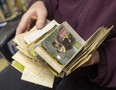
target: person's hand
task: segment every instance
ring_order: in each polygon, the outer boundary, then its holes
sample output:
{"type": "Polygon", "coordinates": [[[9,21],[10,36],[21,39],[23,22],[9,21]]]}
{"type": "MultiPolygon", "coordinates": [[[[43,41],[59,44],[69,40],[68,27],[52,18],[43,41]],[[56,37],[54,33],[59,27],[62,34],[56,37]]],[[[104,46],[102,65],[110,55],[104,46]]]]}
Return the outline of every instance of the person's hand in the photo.
{"type": "Polygon", "coordinates": [[[43,2],[44,1],[38,1],[36,2],[35,2],[23,16],[18,26],[16,31],[16,35],[17,35],[26,31],[30,29],[31,23],[32,25],[33,20],[36,20],[36,27],[39,29],[43,28],[45,24],[47,15],[47,10],[43,2]]]}
{"type": "Polygon", "coordinates": [[[83,65],[82,64],[82,68],[84,66],[91,66],[89,65],[97,64],[100,60],[100,56],[98,50],[96,50],[91,57],[90,60],[83,65]]]}

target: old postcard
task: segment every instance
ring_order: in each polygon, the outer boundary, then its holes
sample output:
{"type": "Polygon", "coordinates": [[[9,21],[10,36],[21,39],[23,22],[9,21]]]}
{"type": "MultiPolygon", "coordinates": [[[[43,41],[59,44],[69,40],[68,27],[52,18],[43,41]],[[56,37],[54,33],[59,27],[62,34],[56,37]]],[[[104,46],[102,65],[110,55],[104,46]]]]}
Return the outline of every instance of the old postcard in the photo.
{"type": "MultiPolygon", "coordinates": [[[[41,46],[44,50],[45,51],[54,59],[59,63],[62,65],[66,65],[72,58],[73,60],[73,58],[79,51],[83,46],[85,43],[85,41],[78,35],[77,37],[77,33],[75,37],[74,36],[75,32],[72,33],[71,30],[67,30],[69,29],[65,26],[64,25],[68,23],[63,23],[63,25],[62,25],[56,30],[47,37],[41,41],[41,46]]],[[[39,47],[38,45],[37,47],[39,47]]]]}

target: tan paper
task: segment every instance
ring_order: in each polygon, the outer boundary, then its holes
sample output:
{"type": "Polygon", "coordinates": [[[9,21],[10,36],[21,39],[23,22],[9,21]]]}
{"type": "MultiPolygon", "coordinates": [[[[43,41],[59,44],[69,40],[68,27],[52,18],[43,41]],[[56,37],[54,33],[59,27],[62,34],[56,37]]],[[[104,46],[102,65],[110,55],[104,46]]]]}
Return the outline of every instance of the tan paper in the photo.
{"type": "Polygon", "coordinates": [[[23,80],[37,84],[45,86],[51,88],[53,87],[54,79],[54,75],[49,72],[45,69],[44,69],[37,75],[32,72],[26,68],[25,68],[21,78],[23,80]]]}

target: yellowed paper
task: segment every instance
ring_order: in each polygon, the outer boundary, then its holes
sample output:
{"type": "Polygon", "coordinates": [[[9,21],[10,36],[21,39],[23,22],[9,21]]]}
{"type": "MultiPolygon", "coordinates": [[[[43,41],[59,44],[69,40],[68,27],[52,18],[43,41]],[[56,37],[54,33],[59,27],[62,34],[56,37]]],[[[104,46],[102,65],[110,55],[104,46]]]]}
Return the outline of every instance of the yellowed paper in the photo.
{"type": "Polygon", "coordinates": [[[42,30],[38,30],[33,33],[27,34],[29,35],[24,36],[24,40],[29,44],[31,43],[42,36],[44,36],[42,35],[46,33],[54,27],[54,25],[60,25],[54,20],[50,22],[48,26],[47,24],[42,30]]]}
{"type": "Polygon", "coordinates": [[[24,66],[30,70],[34,73],[38,75],[44,68],[42,65],[29,58],[22,53],[23,52],[18,51],[12,58],[23,65],[24,66]]]}
{"type": "Polygon", "coordinates": [[[12,66],[20,72],[23,73],[25,67],[21,64],[18,62],[14,60],[11,65],[12,66]]]}
{"type": "Polygon", "coordinates": [[[53,87],[54,79],[54,75],[49,72],[48,70],[44,69],[37,75],[32,72],[26,68],[25,68],[23,73],[21,79],[29,82],[41,85],[52,88],[53,87]]]}

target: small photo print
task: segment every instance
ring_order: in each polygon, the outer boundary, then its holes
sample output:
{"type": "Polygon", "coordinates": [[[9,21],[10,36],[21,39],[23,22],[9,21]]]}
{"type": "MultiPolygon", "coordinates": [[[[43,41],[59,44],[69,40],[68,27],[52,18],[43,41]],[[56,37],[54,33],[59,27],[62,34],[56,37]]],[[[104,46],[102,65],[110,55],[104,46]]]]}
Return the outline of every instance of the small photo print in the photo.
{"type": "Polygon", "coordinates": [[[66,28],[62,26],[63,27],[61,27],[53,32],[41,42],[41,45],[44,50],[59,63],[63,65],[67,64],[67,62],[71,60],[79,51],[82,46],[81,42],[77,41],[73,36],[73,34],[69,32],[66,28]]]}

